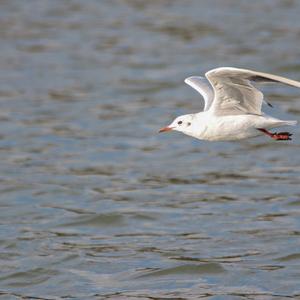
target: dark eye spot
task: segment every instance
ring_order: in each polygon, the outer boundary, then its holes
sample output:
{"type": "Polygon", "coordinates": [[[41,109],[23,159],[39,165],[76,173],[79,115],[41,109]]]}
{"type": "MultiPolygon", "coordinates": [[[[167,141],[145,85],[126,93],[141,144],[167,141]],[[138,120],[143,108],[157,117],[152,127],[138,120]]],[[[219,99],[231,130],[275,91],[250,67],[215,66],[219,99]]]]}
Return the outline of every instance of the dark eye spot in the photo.
{"type": "Polygon", "coordinates": [[[178,121],[178,125],[181,125],[183,122],[182,121],[178,121]]]}
{"type": "Polygon", "coordinates": [[[187,126],[190,126],[192,124],[189,122],[188,121],[187,126]]]}

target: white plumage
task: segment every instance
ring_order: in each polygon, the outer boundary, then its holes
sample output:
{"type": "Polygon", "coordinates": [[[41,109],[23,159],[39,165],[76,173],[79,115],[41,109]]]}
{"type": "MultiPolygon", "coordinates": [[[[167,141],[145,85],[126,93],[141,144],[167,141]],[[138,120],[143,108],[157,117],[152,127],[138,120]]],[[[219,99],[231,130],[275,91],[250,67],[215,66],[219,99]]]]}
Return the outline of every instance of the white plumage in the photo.
{"type": "Polygon", "coordinates": [[[265,134],[276,140],[289,140],[291,135],[289,132],[271,133],[267,129],[288,125],[296,125],[297,121],[287,121],[274,118],[262,112],[263,93],[251,84],[256,82],[263,83],[268,82],[281,83],[300,88],[300,82],[275,75],[243,69],[228,67],[222,67],[208,71],[205,75],[206,78],[194,76],[185,79],[186,83],[198,91],[204,99],[205,104],[203,112],[185,115],[177,117],[170,125],[161,129],[160,132],[175,130],[202,140],[219,141],[224,141],[237,140],[265,134]]]}

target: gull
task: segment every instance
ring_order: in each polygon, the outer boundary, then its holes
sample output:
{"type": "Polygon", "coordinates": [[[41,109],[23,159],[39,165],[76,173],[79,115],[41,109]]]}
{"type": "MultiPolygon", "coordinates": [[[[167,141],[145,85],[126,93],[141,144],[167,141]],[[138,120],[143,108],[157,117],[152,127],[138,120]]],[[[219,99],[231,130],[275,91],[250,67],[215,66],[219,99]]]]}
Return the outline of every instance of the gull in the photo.
{"type": "Polygon", "coordinates": [[[298,121],[281,120],[268,115],[262,112],[262,106],[263,102],[271,106],[273,106],[263,99],[263,93],[254,86],[253,83],[281,83],[300,88],[300,82],[276,75],[237,68],[229,67],[220,67],[209,71],[205,74],[206,78],[202,77],[194,76],[186,78],[185,82],[201,94],[205,102],[204,111],[192,114],[188,114],[177,117],[171,124],[159,130],[159,132],[165,132],[175,130],[201,140],[216,141],[231,141],[255,137],[261,135],[265,135],[275,140],[291,140],[292,133],[286,132],[270,132],[269,129],[275,128],[288,125],[296,125],[298,121]]]}

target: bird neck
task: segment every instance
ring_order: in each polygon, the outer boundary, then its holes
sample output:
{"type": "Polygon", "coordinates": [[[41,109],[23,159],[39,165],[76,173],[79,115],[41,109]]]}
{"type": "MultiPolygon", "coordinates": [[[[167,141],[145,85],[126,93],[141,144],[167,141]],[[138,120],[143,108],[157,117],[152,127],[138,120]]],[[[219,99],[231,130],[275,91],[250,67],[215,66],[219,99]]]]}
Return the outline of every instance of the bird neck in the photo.
{"type": "Polygon", "coordinates": [[[191,125],[184,130],[184,133],[187,135],[197,138],[201,138],[207,127],[206,114],[205,112],[198,112],[200,113],[193,114],[193,117],[191,121],[191,125]]]}

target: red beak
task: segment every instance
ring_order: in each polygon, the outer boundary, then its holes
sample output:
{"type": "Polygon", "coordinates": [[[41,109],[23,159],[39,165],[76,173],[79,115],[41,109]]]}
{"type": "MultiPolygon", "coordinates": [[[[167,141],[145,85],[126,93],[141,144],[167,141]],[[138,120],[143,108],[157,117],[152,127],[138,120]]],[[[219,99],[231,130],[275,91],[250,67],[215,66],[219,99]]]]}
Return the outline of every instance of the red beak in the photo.
{"type": "Polygon", "coordinates": [[[162,128],[159,130],[159,133],[164,132],[170,131],[174,128],[172,127],[167,127],[169,126],[162,128]]]}

